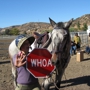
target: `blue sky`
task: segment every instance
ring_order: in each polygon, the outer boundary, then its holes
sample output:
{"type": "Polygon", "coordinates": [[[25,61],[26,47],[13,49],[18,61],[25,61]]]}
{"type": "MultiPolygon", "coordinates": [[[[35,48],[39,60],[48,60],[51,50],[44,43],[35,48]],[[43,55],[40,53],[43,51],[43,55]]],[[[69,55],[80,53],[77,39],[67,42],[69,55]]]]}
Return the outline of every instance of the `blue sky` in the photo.
{"type": "Polygon", "coordinates": [[[72,18],[76,19],[77,18],[82,16],[86,14],[90,14],[90,0],[0,0],[0,28],[3,28],[15,25],[20,25],[31,22],[45,22],[49,23],[49,19],[48,19],[49,17],[53,19],[53,20],[57,22],[62,21],[67,21],[71,19],[72,18]]]}

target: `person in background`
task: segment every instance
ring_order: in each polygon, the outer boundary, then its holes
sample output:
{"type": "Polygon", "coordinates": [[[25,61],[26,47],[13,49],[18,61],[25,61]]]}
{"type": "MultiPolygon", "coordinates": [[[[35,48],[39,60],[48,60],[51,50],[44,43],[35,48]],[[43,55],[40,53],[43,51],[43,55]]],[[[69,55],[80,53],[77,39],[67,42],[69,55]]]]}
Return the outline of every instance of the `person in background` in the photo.
{"type": "Polygon", "coordinates": [[[20,52],[16,54],[13,58],[13,64],[15,65],[17,72],[17,80],[16,78],[17,85],[15,89],[16,90],[41,90],[41,89],[38,79],[33,76],[26,68],[26,59],[29,49],[30,45],[34,42],[35,38],[33,36],[29,37],[27,37],[24,35],[19,35],[16,39],[15,44],[16,42],[16,45],[20,51],[20,52]]]}
{"type": "Polygon", "coordinates": [[[70,55],[76,54],[76,46],[75,42],[71,41],[71,46],[70,51],[70,55]]]}
{"type": "Polygon", "coordinates": [[[86,45],[85,52],[85,53],[89,54],[90,53],[90,49],[89,44],[87,47],[86,45]]]}
{"type": "Polygon", "coordinates": [[[77,50],[80,50],[81,44],[81,39],[79,35],[78,37],[78,33],[75,33],[74,40],[74,41],[76,45],[77,50]]]}

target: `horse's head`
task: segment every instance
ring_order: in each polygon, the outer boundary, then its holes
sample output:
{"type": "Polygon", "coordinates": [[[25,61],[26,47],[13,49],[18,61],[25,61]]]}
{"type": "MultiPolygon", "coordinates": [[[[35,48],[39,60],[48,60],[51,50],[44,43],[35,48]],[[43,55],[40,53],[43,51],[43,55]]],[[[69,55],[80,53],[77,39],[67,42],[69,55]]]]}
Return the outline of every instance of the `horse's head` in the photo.
{"type": "Polygon", "coordinates": [[[49,17],[50,22],[54,29],[53,30],[51,33],[52,45],[52,59],[51,57],[52,62],[57,63],[57,61],[61,60],[60,61],[63,59],[65,60],[69,58],[68,57],[70,54],[69,55],[71,42],[70,39],[70,37],[69,28],[73,20],[72,18],[70,21],[66,22],[59,22],[57,23],[50,18],[49,17]]]}

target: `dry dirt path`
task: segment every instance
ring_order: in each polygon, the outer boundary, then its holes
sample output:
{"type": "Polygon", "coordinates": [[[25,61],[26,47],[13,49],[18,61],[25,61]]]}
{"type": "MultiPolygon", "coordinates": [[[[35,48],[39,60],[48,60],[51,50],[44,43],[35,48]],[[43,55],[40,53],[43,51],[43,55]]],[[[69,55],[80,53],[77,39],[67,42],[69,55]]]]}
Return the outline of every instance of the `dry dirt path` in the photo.
{"type": "MultiPolygon", "coordinates": [[[[90,90],[90,69],[89,71],[90,67],[90,56],[86,54],[84,54],[84,60],[81,62],[77,62],[76,59],[76,55],[72,56],[71,57],[70,63],[69,64],[65,71],[65,72],[62,79],[61,88],[60,90],[90,90]]],[[[14,90],[13,87],[13,81],[11,71],[11,67],[9,59],[0,59],[0,90],[14,90]]],[[[39,80],[41,84],[41,79],[39,79],[39,80]]]]}

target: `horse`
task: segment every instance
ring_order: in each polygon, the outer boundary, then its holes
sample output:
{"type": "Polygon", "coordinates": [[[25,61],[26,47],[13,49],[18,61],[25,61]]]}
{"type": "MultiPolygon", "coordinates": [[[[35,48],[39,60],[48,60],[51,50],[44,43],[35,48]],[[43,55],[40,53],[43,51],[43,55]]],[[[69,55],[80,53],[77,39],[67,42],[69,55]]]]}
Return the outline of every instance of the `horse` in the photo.
{"type": "MultiPolygon", "coordinates": [[[[51,60],[52,64],[54,64],[56,67],[55,71],[56,69],[55,83],[53,83],[55,86],[55,90],[59,90],[61,82],[62,77],[66,68],[67,67],[70,60],[70,55],[71,39],[69,29],[69,28],[73,21],[73,19],[72,19],[67,22],[60,22],[56,23],[55,21],[50,18],[49,18],[51,26],[52,24],[53,30],[49,33],[45,34],[43,38],[42,35],[37,41],[37,43],[40,49],[41,48],[45,48],[49,50],[52,54],[51,60]]],[[[43,84],[45,90],[49,90],[50,84],[50,76],[48,79],[47,77],[43,83],[43,84]]]]}
{"type": "MultiPolygon", "coordinates": [[[[34,38],[36,39],[31,46],[32,47],[34,48],[32,49],[37,48],[47,48],[52,54],[51,60],[52,64],[54,64],[56,67],[56,75],[55,79],[56,87],[55,89],[57,90],[59,87],[60,89],[61,79],[65,69],[67,66],[70,60],[70,48],[71,43],[70,39],[71,41],[70,37],[69,28],[72,23],[73,19],[69,20],[71,21],[65,22],[60,22],[56,23],[55,21],[50,18],[49,17],[50,23],[53,28],[52,32],[48,32],[44,34],[40,35],[41,34],[37,34],[38,38],[39,37],[38,39],[34,38]]],[[[15,87],[17,83],[16,82],[17,75],[16,68],[16,66],[15,68],[12,62],[12,59],[15,54],[19,52],[19,51],[15,44],[15,40],[13,40],[10,44],[8,49],[9,55],[11,59],[12,74],[14,77],[14,85],[15,87]]],[[[49,90],[49,84],[51,83],[47,82],[49,83],[45,83],[47,79],[45,79],[44,83],[43,81],[44,85],[44,89],[47,90],[49,90]]],[[[49,78],[48,79],[49,81],[49,78]]]]}

